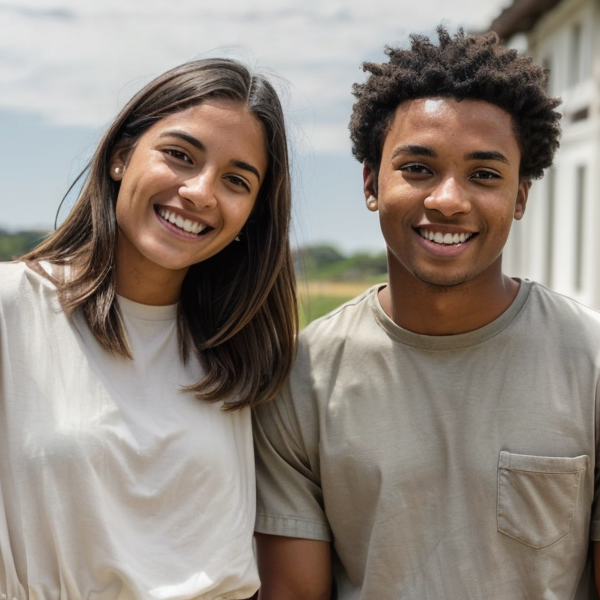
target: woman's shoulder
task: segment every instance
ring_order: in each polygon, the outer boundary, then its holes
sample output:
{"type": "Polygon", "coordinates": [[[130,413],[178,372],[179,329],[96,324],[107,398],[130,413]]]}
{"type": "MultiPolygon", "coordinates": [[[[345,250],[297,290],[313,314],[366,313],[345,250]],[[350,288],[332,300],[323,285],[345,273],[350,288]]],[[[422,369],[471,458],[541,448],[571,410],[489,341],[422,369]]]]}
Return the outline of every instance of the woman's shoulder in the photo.
{"type": "Polygon", "coordinates": [[[3,303],[9,300],[22,298],[25,293],[29,290],[34,290],[43,287],[50,289],[55,289],[49,278],[44,275],[45,270],[43,265],[39,265],[36,270],[23,261],[13,261],[11,262],[0,262],[0,280],[2,284],[0,287],[0,299],[3,303]]]}
{"type": "Polygon", "coordinates": [[[0,279],[2,282],[2,289],[4,290],[11,285],[17,283],[22,279],[29,268],[25,262],[21,261],[13,261],[9,262],[0,262],[0,279]]]}

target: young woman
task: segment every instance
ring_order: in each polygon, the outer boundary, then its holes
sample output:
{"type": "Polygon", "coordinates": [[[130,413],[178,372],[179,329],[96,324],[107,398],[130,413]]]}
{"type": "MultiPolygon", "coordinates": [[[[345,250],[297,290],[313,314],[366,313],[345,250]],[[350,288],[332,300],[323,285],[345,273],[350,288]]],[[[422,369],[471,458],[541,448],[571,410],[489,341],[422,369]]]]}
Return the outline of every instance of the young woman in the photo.
{"type": "Polygon", "coordinates": [[[210,59],[188,63],[163,74],[139,92],[119,114],[94,153],[82,191],[68,218],[48,239],[21,260],[0,266],[0,598],[26,600],[241,599],[251,597],[259,585],[252,549],[255,501],[250,406],[272,399],[282,385],[291,364],[298,323],[289,243],[290,189],[286,135],[280,103],[272,85],[233,60],[210,59]]]}

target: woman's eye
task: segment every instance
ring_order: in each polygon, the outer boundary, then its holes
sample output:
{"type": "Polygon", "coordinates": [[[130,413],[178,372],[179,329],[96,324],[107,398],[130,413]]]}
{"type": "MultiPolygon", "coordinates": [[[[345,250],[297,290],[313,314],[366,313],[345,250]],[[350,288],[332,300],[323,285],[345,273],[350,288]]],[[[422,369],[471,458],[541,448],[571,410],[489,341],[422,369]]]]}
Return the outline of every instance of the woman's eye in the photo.
{"type": "Polygon", "coordinates": [[[250,191],[250,187],[247,181],[241,177],[240,177],[236,175],[230,175],[226,177],[227,182],[228,181],[236,186],[244,188],[245,190],[249,192],[250,191]]]}
{"type": "Polygon", "coordinates": [[[174,149],[168,149],[164,151],[169,155],[178,160],[184,162],[191,164],[192,162],[191,158],[184,152],[180,150],[174,149]]]}

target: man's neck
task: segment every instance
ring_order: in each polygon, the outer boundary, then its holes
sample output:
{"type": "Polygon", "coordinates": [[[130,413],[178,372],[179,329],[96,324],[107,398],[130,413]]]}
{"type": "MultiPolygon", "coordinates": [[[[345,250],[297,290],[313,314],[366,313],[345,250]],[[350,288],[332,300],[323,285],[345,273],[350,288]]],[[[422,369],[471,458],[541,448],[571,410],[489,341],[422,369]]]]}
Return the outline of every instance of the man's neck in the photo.
{"type": "Polygon", "coordinates": [[[398,325],[413,332],[428,335],[450,335],[463,333],[483,327],[497,318],[512,304],[518,292],[520,283],[502,274],[492,282],[479,282],[473,281],[454,286],[436,286],[416,281],[409,285],[402,281],[394,281],[394,277],[390,277],[389,285],[379,292],[379,301],[386,314],[398,325]]]}

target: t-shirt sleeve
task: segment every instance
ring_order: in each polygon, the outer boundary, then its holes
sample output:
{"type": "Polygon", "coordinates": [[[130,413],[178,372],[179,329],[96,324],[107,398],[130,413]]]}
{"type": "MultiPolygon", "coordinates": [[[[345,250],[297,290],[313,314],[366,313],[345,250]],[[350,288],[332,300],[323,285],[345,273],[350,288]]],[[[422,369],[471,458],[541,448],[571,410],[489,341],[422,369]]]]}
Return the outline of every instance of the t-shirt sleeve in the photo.
{"type": "Polygon", "coordinates": [[[302,409],[300,415],[295,407],[290,383],[277,399],[254,410],[253,419],[257,484],[257,515],[255,528],[257,532],[288,537],[330,541],[331,533],[325,515],[318,462],[318,417],[310,408],[311,402],[300,402],[300,398],[296,398],[302,409]]]}

